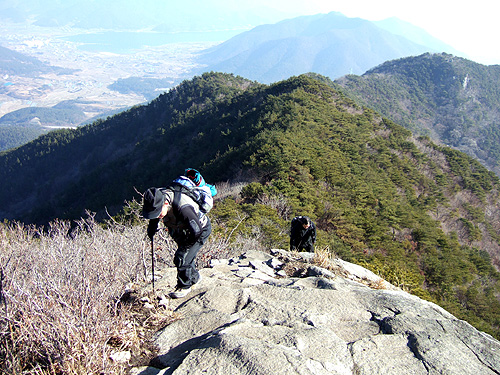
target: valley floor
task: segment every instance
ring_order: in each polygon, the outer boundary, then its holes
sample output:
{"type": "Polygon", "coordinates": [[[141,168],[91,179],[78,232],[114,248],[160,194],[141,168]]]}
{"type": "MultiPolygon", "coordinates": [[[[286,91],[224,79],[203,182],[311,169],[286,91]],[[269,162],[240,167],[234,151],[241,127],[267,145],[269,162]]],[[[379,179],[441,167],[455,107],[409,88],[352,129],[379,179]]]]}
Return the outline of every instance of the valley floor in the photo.
{"type": "Polygon", "coordinates": [[[4,23],[0,25],[0,45],[4,47],[37,59],[49,65],[75,70],[70,74],[44,74],[34,78],[15,76],[5,74],[1,77],[0,82],[4,89],[0,91],[0,117],[10,112],[27,107],[51,107],[65,100],[84,100],[93,103],[92,107],[85,112],[88,118],[110,111],[139,104],[146,100],[141,94],[122,94],[109,89],[108,86],[118,80],[130,77],[169,78],[174,82],[187,75],[195,66],[192,59],[196,53],[214,44],[213,42],[188,43],[175,43],[152,47],[148,47],[126,54],[87,51],[81,48],[82,44],[65,40],[66,37],[84,32],[76,29],[56,29],[4,23]]]}

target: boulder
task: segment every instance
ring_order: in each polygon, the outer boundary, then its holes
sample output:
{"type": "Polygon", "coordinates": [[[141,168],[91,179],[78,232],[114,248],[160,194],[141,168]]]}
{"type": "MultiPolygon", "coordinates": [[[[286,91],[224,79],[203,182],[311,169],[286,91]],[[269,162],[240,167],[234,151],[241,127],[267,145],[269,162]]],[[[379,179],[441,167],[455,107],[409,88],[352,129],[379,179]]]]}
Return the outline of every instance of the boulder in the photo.
{"type": "MultiPolygon", "coordinates": [[[[131,375],[173,374],[225,374],[229,375],[250,374],[274,375],[307,374],[458,374],[500,374],[500,342],[450,314],[439,306],[402,291],[386,282],[377,284],[377,289],[371,288],[361,280],[377,281],[377,276],[362,267],[338,260],[330,270],[312,265],[313,256],[296,255],[282,250],[269,254],[252,251],[224,262],[212,262],[212,268],[201,269],[202,280],[186,298],[170,301],[169,307],[181,318],[158,331],[153,340],[159,351],[149,366],[131,369],[131,375]],[[283,269],[288,261],[298,261],[297,256],[302,260],[306,277],[283,277],[283,269]]],[[[159,288],[172,288],[175,282],[175,269],[167,269],[159,283],[159,288]]]]}

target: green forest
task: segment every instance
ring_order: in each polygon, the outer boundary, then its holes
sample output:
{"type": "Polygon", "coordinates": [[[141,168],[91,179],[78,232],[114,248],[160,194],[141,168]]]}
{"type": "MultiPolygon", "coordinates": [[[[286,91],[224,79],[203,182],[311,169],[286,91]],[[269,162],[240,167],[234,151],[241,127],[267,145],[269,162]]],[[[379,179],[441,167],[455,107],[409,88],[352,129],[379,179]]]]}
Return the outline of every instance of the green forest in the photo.
{"type": "Polygon", "coordinates": [[[444,54],[426,54],[387,62],[368,71],[361,76],[350,75],[329,83],[357,101],[374,109],[378,112],[417,134],[430,136],[434,141],[456,148],[479,160],[490,169],[494,169],[499,174],[500,156],[500,131],[498,125],[500,102],[500,65],[485,66],[468,60],[443,53],[444,54]]]}
{"type": "Polygon", "coordinates": [[[79,102],[66,101],[49,108],[39,107],[31,107],[19,109],[6,114],[0,118],[0,151],[4,151],[21,146],[50,131],[48,126],[63,127],[74,127],[81,124],[86,120],[86,116],[83,110],[76,104],[79,102]]]}
{"type": "Polygon", "coordinates": [[[343,259],[366,267],[400,288],[442,306],[456,316],[500,339],[500,275],[494,266],[500,245],[500,218],[497,212],[499,181],[496,175],[462,152],[434,144],[428,137],[415,137],[410,131],[349,98],[320,79],[303,75],[267,86],[228,74],[208,73],[183,83],[149,103],[78,129],[52,132],[24,146],[0,155],[0,178],[11,182],[0,189],[0,203],[3,219],[45,224],[54,218],[76,220],[88,209],[103,215],[107,212],[132,226],[135,222],[124,207],[124,202],[140,198],[138,193],[151,186],[165,186],[188,166],[199,169],[209,183],[244,183],[240,197],[219,197],[211,214],[214,224],[214,234],[253,237],[263,246],[288,248],[288,224],[295,214],[308,215],[318,225],[318,246],[343,259]]]}
{"type": "Polygon", "coordinates": [[[7,150],[13,148],[18,147],[29,142],[44,133],[43,129],[39,126],[25,126],[27,127],[9,126],[5,125],[0,127],[0,151],[7,150]]]}
{"type": "Polygon", "coordinates": [[[137,93],[144,96],[146,100],[150,100],[154,99],[158,95],[160,91],[164,91],[174,85],[175,80],[170,78],[161,78],[163,79],[155,78],[127,77],[129,78],[119,79],[107,87],[122,94],[137,93]]]}

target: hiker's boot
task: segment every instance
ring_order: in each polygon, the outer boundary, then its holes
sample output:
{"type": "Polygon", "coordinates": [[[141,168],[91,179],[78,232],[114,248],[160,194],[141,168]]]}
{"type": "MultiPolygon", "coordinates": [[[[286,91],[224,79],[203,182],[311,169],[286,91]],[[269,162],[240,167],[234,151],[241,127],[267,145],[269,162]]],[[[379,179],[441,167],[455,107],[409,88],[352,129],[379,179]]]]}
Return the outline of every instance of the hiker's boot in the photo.
{"type": "Polygon", "coordinates": [[[199,274],[199,278],[198,279],[193,285],[198,284],[200,283],[202,279],[202,276],[203,275],[199,274]]]}
{"type": "Polygon", "coordinates": [[[169,294],[170,297],[175,299],[180,298],[182,298],[188,295],[191,291],[191,287],[183,288],[179,288],[179,287],[169,294]]]}

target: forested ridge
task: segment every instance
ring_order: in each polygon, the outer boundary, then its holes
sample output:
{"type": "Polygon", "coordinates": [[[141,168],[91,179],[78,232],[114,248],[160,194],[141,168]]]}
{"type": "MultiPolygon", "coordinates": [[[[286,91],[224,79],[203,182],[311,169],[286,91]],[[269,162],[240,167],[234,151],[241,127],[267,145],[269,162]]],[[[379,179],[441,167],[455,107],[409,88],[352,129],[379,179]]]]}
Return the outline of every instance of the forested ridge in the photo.
{"type": "Polygon", "coordinates": [[[427,137],[416,137],[408,130],[356,102],[317,79],[303,75],[270,85],[264,85],[227,74],[210,73],[186,81],[151,102],[82,128],[52,132],[24,146],[0,155],[0,179],[10,182],[0,188],[1,218],[42,224],[54,219],[77,219],[88,209],[103,214],[105,209],[119,221],[129,218],[123,202],[141,198],[136,194],[150,186],[164,186],[187,167],[199,168],[209,183],[244,183],[240,198],[219,197],[212,212],[215,236],[221,233],[251,237],[266,247],[287,247],[289,221],[296,214],[308,215],[318,224],[318,247],[327,249],[345,260],[358,263],[380,274],[389,281],[421,297],[434,301],[480,329],[500,337],[499,273],[493,264],[500,265],[500,214],[498,208],[499,179],[474,159],[461,152],[435,144],[427,137]]]}
{"type": "Polygon", "coordinates": [[[500,65],[487,66],[447,54],[424,54],[418,56],[389,61],[369,70],[361,76],[349,75],[336,80],[333,86],[339,88],[349,96],[418,134],[430,136],[433,140],[460,150],[479,160],[490,169],[500,175],[500,131],[498,125],[500,118],[500,65]]]}

